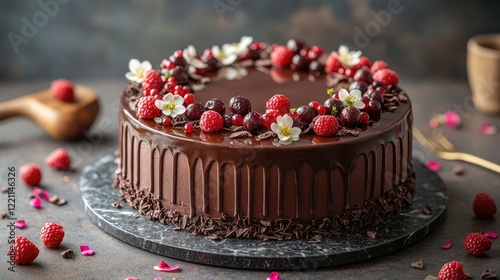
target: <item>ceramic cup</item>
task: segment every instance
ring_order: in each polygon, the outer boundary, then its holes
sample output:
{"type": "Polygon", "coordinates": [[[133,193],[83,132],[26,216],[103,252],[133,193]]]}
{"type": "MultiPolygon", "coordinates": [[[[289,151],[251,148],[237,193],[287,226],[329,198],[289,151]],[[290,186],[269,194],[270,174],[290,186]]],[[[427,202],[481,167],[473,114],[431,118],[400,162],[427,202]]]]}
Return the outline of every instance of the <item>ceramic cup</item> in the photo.
{"type": "Polygon", "coordinates": [[[485,34],[475,36],[469,39],[467,46],[467,68],[468,78],[472,93],[473,101],[477,109],[486,113],[500,114],[500,34],[485,34]]]}

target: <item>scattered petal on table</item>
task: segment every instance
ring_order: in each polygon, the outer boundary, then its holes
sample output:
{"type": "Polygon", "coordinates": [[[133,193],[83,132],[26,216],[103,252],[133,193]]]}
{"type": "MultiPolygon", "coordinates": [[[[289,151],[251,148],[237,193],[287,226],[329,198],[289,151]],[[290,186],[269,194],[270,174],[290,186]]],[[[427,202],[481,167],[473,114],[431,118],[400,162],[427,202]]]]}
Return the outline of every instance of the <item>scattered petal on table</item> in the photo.
{"type": "Polygon", "coordinates": [[[486,123],[485,123],[480,126],[480,130],[483,135],[492,135],[496,134],[498,130],[496,126],[486,123]]]}
{"type": "Polygon", "coordinates": [[[496,239],[498,237],[498,233],[496,232],[490,231],[486,231],[482,233],[487,237],[492,239],[496,239]]]}
{"type": "Polygon", "coordinates": [[[140,278],[130,277],[129,277],[124,280],[140,280],[140,278]]]}
{"type": "Polygon", "coordinates": [[[156,277],[158,278],[154,278],[154,280],[164,280],[160,277],[156,277]]]}
{"type": "Polygon", "coordinates": [[[431,118],[429,121],[429,125],[431,128],[435,128],[439,127],[440,123],[438,119],[435,117],[431,118]]]}
{"type": "Polygon", "coordinates": [[[169,272],[174,271],[179,269],[179,265],[170,266],[165,262],[162,259],[155,267],[154,265],[154,269],[158,271],[169,272]]]}
{"type": "Polygon", "coordinates": [[[431,161],[427,161],[426,164],[427,168],[431,170],[432,171],[437,172],[441,170],[441,165],[438,161],[434,160],[429,160],[431,161]]]}
{"type": "Polygon", "coordinates": [[[80,246],[81,254],[86,256],[90,256],[95,254],[94,250],[90,249],[90,247],[89,246],[85,244],[81,244],[80,246]]]}
{"type": "Polygon", "coordinates": [[[274,272],[271,272],[269,276],[266,280],[280,280],[279,274],[280,276],[279,272],[272,271],[274,272]]]}
{"type": "Polygon", "coordinates": [[[20,229],[24,229],[26,227],[26,223],[25,220],[17,220],[15,223],[15,227],[19,228],[20,229]]]}
{"type": "Polygon", "coordinates": [[[459,127],[461,123],[461,118],[459,114],[456,112],[451,110],[444,113],[443,118],[445,124],[450,127],[455,128],[459,127]]]}
{"type": "Polygon", "coordinates": [[[441,246],[442,249],[447,249],[451,248],[453,242],[452,241],[451,239],[450,241],[449,241],[446,243],[442,245],[441,246]]]}
{"type": "Polygon", "coordinates": [[[49,192],[38,187],[35,187],[33,193],[34,195],[42,198],[48,201],[50,200],[50,196],[49,192]]]}
{"type": "Polygon", "coordinates": [[[42,202],[40,198],[38,197],[36,197],[30,200],[30,205],[38,209],[42,207],[42,202]]]}

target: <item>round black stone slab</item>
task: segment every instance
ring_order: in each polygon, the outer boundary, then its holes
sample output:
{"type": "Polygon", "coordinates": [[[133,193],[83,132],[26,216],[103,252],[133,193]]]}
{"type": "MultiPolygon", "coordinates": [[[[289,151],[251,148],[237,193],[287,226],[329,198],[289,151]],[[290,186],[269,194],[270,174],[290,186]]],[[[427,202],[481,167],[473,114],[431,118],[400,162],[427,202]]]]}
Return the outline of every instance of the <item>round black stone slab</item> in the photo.
{"type": "Polygon", "coordinates": [[[414,161],[417,178],[416,194],[412,206],[385,223],[384,228],[389,228],[389,232],[382,231],[378,232],[375,239],[368,237],[366,232],[333,238],[329,238],[319,244],[309,240],[271,241],[264,242],[256,240],[228,239],[217,241],[208,239],[203,236],[195,236],[188,232],[174,231],[172,227],[148,219],[141,215],[138,219],[132,216],[137,212],[125,203],[121,203],[122,208],[117,209],[111,204],[119,199],[119,191],[112,186],[116,168],[114,152],[109,152],[97,158],[95,162],[84,169],[80,182],[80,187],[86,212],[92,221],[109,234],[129,244],[158,254],[191,262],[226,267],[249,269],[282,270],[289,269],[308,269],[346,264],[370,259],[399,250],[421,239],[438,226],[444,220],[444,213],[448,199],[445,186],[437,174],[428,170],[422,163],[414,161]],[[430,216],[423,213],[423,209],[430,202],[436,207],[430,216]]]}

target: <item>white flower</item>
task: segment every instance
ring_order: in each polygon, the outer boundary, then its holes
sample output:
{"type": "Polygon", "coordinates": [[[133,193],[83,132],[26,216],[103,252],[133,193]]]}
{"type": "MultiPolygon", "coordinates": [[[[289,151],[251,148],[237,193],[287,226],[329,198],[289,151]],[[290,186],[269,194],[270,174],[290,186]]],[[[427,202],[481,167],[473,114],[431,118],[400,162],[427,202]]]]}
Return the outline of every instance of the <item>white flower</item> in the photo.
{"type": "Polygon", "coordinates": [[[247,70],[243,67],[236,67],[238,68],[232,67],[226,67],[223,69],[224,77],[228,80],[235,80],[240,79],[247,75],[248,74],[247,70]]]}
{"type": "Polygon", "coordinates": [[[183,51],[183,57],[188,65],[189,65],[189,70],[190,72],[194,72],[196,67],[197,68],[205,68],[208,66],[204,63],[199,59],[198,59],[195,47],[191,45],[190,45],[185,49],[183,51]]]}
{"type": "Polygon", "coordinates": [[[130,81],[134,81],[140,83],[141,83],[143,79],[146,72],[152,69],[152,66],[150,62],[146,60],[141,63],[139,60],[135,59],[131,59],[129,62],[129,70],[130,71],[125,74],[126,78],[130,81]]]}
{"type": "Polygon", "coordinates": [[[345,66],[350,67],[359,63],[359,59],[362,53],[361,51],[350,51],[348,47],[342,44],[339,48],[338,53],[338,57],[340,62],[345,66]]]}
{"type": "Polygon", "coordinates": [[[222,50],[217,46],[213,46],[212,49],[213,56],[225,66],[230,65],[236,61],[238,57],[239,56],[230,49],[222,50]]]}
{"type": "Polygon", "coordinates": [[[157,107],[167,116],[174,118],[179,115],[183,114],[186,110],[187,109],[183,106],[184,100],[184,98],[179,95],[174,95],[171,93],[169,93],[164,96],[162,100],[156,100],[155,103],[156,107],[157,107]]]}
{"type": "Polygon", "coordinates": [[[350,93],[345,89],[340,89],[339,93],[339,97],[341,101],[342,101],[344,106],[355,107],[359,109],[365,108],[365,104],[361,101],[361,91],[356,89],[356,90],[351,91],[350,93]]]}
{"type": "Polygon", "coordinates": [[[293,125],[293,119],[287,115],[282,116],[277,116],[276,122],[271,124],[271,130],[277,134],[279,139],[280,143],[286,145],[291,143],[291,142],[299,140],[300,132],[301,134],[301,129],[296,127],[292,127],[293,125]]]}

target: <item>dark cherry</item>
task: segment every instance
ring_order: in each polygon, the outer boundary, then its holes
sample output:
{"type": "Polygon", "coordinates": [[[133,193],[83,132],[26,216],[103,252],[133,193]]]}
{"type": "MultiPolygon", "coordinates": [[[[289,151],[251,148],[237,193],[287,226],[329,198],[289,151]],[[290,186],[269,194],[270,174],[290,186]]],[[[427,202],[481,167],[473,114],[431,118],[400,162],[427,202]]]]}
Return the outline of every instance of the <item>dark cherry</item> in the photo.
{"type": "Polygon", "coordinates": [[[361,82],[363,82],[367,84],[367,86],[371,84],[372,84],[373,80],[372,76],[369,70],[364,69],[361,69],[357,70],[353,77],[354,81],[361,82]]]}
{"type": "Polygon", "coordinates": [[[381,105],[378,101],[374,100],[372,100],[368,102],[368,105],[363,108],[363,111],[367,112],[370,116],[380,116],[381,112],[381,105]]]}
{"type": "Polygon", "coordinates": [[[204,111],[204,107],[203,104],[199,103],[190,103],[186,108],[186,117],[190,120],[194,121],[195,120],[199,120],[201,116],[204,111]]]}
{"type": "Polygon", "coordinates": [[[240,55],[240,60],[254,60],[254,61],[259,59],[260,57],[260,50],[249,48],[245,51],[245,52],[240,55]]]}
{"type": "Polygon", "coordinates": [[[349,91],[355,90],[356,89],[361,91],[361,94],[363,94],[367,92],[368,90],[368,84],[367,84],[364,82],[355,82],[357,81],[353,82],[349,85],[349,91]]]}
{"type": "Polygon", "coordinates": [[[293,121],[293,125],[291,126],[296,127],[297,127],[301,129],[302,131],[306,129],[308,126],[308,124],[304,123],[301,119],[297,118],[294,118],[293,121]]]}
{"type": "Polygon", "coordinates": [[[229,104],[229,110],[234,114],[239,114],[243,116],[250,112],[252,108],[251,103],[248,98],[247,98],[243,96],[235,96],[230,99],[229,104]]]}
{"type": "Polygon", "coordinates": [[[210,57],[202,57],[202,61],[208,66],[205,69],[205,71],[210,72],[214,72],[218,70],[219,68],[219,64],[218,60],[214,57],[212,56],[208,56],[210,57]]]}
{"type": "Polygon", "coordinates": [[[317,111],[312,106],[306,105],[302,105],[304,106],[301,106],[297,109],[298,117],[299,118],[304,122],[307,124],[311,123],[312,119],[317,116],[317,111]]]}
{"type": "Polygon", "coordinates": [[[306,46],[304,42],[300,40],[296,39],[289,39],[286,45],[287,48],[296,54],[300,53],[301,50],[306,46]]]}
{"type": "Polygon", "coordinates": [[[177,83],[177,85],[187,85],[189,82],[189,77],[186,71],[186,68],[181,66],[176,66],[172,71],[172,77],[174,77],[176,79],[177,83]]]}
{"type": "Polygon", "coordinates": [[[373,80],[371,84],[373,88],[381,87],[385,87],[384,86],[381,82],[373,80]]]}
{"type": "Polygon", "coordinates": [[[343,109],[344,107],[343,102],[337,98],[333,97],[331,97],[325,101],[323,105],[327,108],[327,114],[338,116],[343,109]]]}
{"type": "Polygon", "coordinates": [[[384,98],[382,94],[376,91],[368,91],[367,93],[367,97],[371,100],[375,100],[382,104],[384,103],[384,98]]]}
{"type": "Polygon", "coordinates": [[[359,123],[360,113],[361,113],[359,109],[354,107],[347,107],[342,110],[342,111],[340,115],[340,118],[343,124],[347,126],[355,126],[359,123]]]}
{"type": "Polygon", "coordinates": [[[308,64],[308,59],[301,55],[297,54],[293,56],[291,66],[290,64],[290,69],[294,71],[296,71],[307,70],[309,65],[308,64]]]}
{"type": "Polygon", "coordinates": [[[231,127],[233,125],[232,120],[232,116],[229,114],[225,114],[223,115],[224,121],[224,127],[227,128],[231,127]]]}
{"type": "Polygon", "coordinates": [[[372,91],[374,91],[381,94],[382,95],[384,95],[386,93],[386,89],[383,87],[377,87],[372,91]]]}
{"type": "Polygon", "coordinates": [[[324,72],[324,65],[317,61],[318,60],[313,60],[309,65],[309,71],[312,72],[320,72],[318,73],[324,72]]]}
{"type": "Polygon", "coordinates": [[[225,113],[226,109],[224,104],[220,99],[216,98],[212,98],[205,103],[205,110],[213,110],[217,112],[223,116],[225,113]]]}
{"type": "Polygon", "coordinates": [[[238,114],[233,114],[231,117],[231,121],[233,125],[238,126],[239,126],[243,125],[243,121],[244,119],[242,115],[238,114]]]}
{"type": "Polygon", "coordinates": [[[244,118],[243,125],[246,131],[253,133],[257,132],[261,127],[261,121],[260,114],[256,112],[249,112],[244,118]]]}

